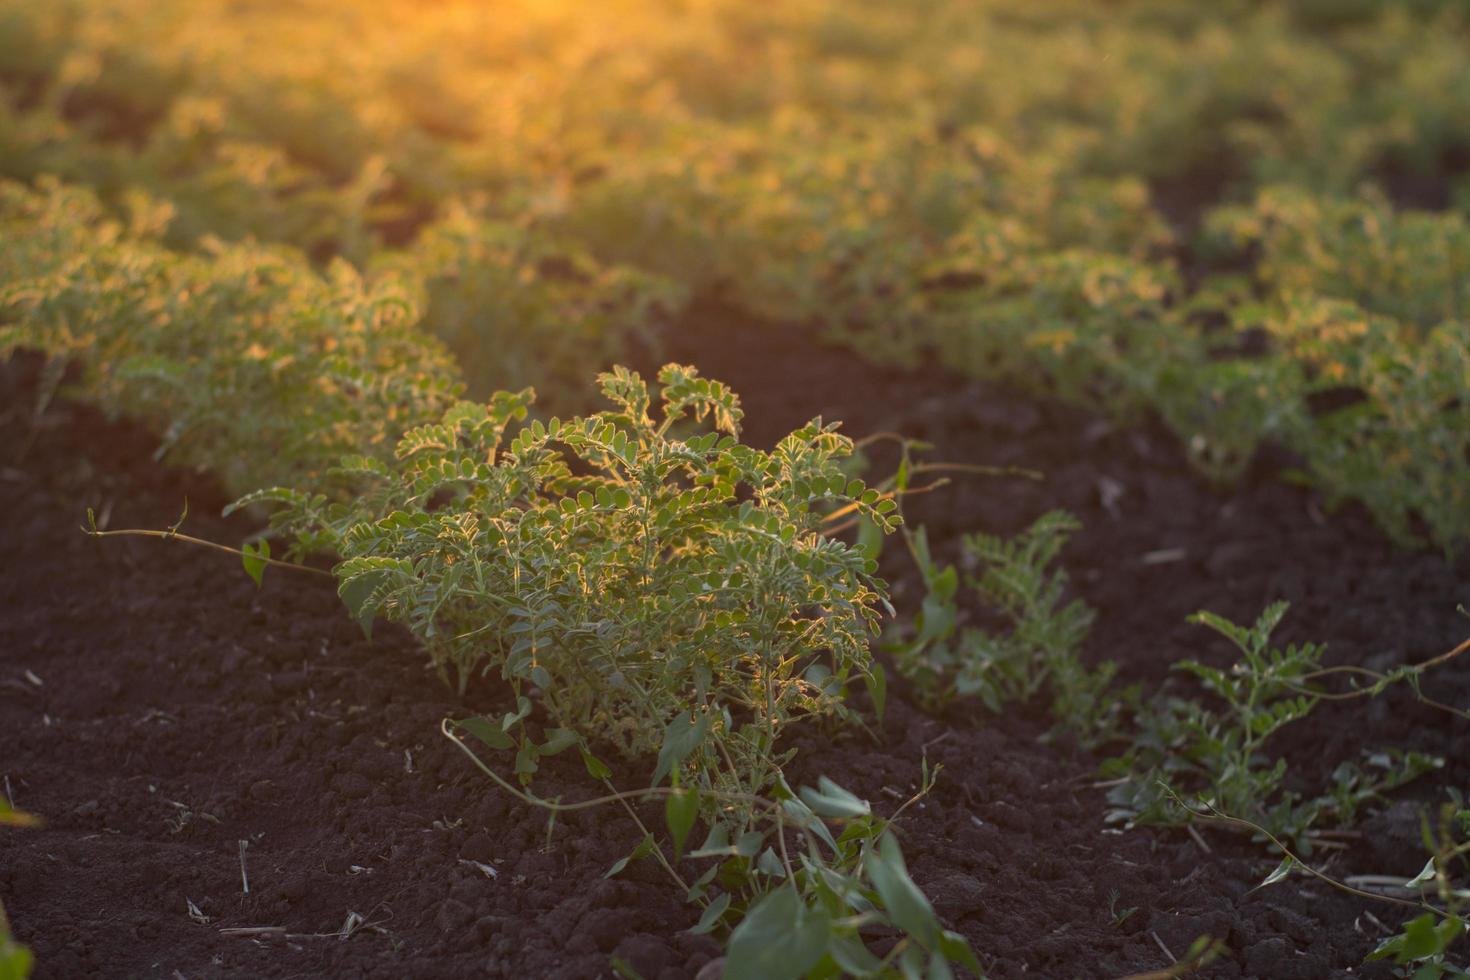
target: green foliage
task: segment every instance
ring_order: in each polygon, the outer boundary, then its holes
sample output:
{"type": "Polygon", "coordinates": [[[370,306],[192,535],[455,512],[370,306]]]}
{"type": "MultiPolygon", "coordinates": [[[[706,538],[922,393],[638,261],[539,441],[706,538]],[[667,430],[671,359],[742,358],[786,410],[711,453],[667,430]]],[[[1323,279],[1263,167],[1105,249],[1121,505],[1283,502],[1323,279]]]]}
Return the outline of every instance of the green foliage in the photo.
{"type": "Polygon", "coordinates": [[[377,263],[411,281],[422,280],[425,296],[421,329],[442,339],[454,354],[472,392],[478,397],[511,385],[531,385],[552,409],[585,407],[585,379],[627,351],[631,341],[655,344],[653,328],[686,303],[684,291],[673,283],[629,267],[604,265],[579,249],[560,246],[544,234],[506,222],[477,220],[461,207],[424,228],[408,250],[380,257],[377,263]]]}
{"type": "Polygon", "coordinates": [[[36,192],[8,183],[0,186],[0,223],[6,245],[0,251],[0,358],[23,346],[81,363],[85,396],[109,412],[139,419],[161,436],[159,455],[213,471],[229,486],[241,489],[276,481],[314,481],[345,452],[360,452],[386,458],[401,430],[441,414],[456,392],[453,369],[442,349],[413,330],[414,312],[406,292],[393,280],[365,281],[345,263],[335,263],[323,277],[288,252],[251,246],[217,246],[210,255],[179,255],[162,248],[148,235],[106,220],[93,194],[48,183],[36,192]]]}
{"type": "Polygon", "coordinates": [[[1441,917],[1431,913],[1424,913],[1409,921],[1404,927],[1402,932],[1382,941],[1369,957],[1369,961],[1389,959],[1399,966],[1414,965],[1413,980],[1438,980],[1443,977],[1463,977],[1470,974],[1446,961],[1449,949],[1464,932],[1466,927],[1465,920],[1456,916],[1441,917]]]}
{"type": "Polygon", "coordinates": [[[824,867],[803,855],[805,877],[819,884],[811,888],[815,899],[804,899],[795,885],[779,885],[751,909],[731,935],[725,976],[737,978],[777,978],[898,975],[909,976],[948,975],[948,963],[954,960],[978,974],[979,966],[963,937],[941,928],[931,906],[910,879],[893,835],[884,833],[876,847],[869,842],[861,859],[863,878],[824,867]],[[874,956],[860,940],[857,923],[900,929],[908,935],[897,963],[874,956]]]}
{"type": "Polygon", "coordinates": [[[1119,703],[1107,690],[1114,670],[1110,663],[1091,670],[1080,661],[1079,651],[1093,620],[1093,612],[1079,600],[1065,601],[1067,574],[1052,567],[1069,534],[1081,526],[1065,512],[1050,512],[1012,540],[978,534],[964,538],[965,559],[980,573],[966,579],[986,608],[1007,624],[1005,633],[960,624],[959,573],[953,565],[940,566],[933,560],[924,528],[907,535],[912,556],[924,577],[927,592],[911,629],[899,624],[886,645],[899,671],[909,678],[926,704],[937,709],[959,698],[977,697],[994,713],[1010,704],[1026,702],[1042,691],[1050,691],[1052,712],[1059,726],[1085,742],[1096,741],[1110,728],[1119,703]]]}
{"type": "Polygon", "coordinates": [[[660,371],[658,405],[638,374],[619,368],[598,378],[602,393],[615,407],[590,416],[525,424],[533,393],[498,393],[488,405],[461,401],[435,422],[406,432],[391,462],[350,458],[338,470],[344,504],[299,491],[263,491],[241,501],[276,503],[275,526],[294,535],[295,550],[328,549],[342,558],[336,569],[343,599],[365,628],[378,615],[403,624],[425,644],[433,664],[464,687],[473,675],[498,675],[523,706],[497,723],[520,746],[519,773],[529,778],[545,745],[531,735],[529,691],[536,691],[546,724],[630,755],[658,753],[654,783],[680,776],[692,788],[759,794],[771,785],[780,767],[777,741],[788,723],[806,716],[846,716],[841,694],[852,681],[872,679],[868,645],[884,595],[873,561],[857,549],[822,534],[823,508],[850,504],[885,530],[897,524],[894,502],[843,474],[838,464],[853,448],[834,426],[816,419],[764,452],[738,443],[739,398],[691,369],[672,364],[660,371]]]}
{"type": "Polygon", "coordinates": [[[1375,196],[1359,200],[1322,198],[1285,188],[1271,188],[1248,207],[1222,209],[1211,218],[1211,235],[1234,251],[1258,250],[1255,275],[1266,300],[1236,308],[1235,319],[1241,329],[1260,328],[1268,334],[1286,371],[1252,400],[1286,406],[1275,429],[1281,439],[1305,457],[1312,476],[1332,500],[1361,499],[1396,538],[1415,544],[1423,535],[1451,550],[1470,534],[1470,499],[1465,488],[1470,475],[1470,410],[1461,396],[1470,373],[1470,312],[1466,306],[1466,270],[1470,268],[1470,230],[1462,215],[1397,212],[1375,196]],[[1337,408],[1312,410],[1309,400],[1345,395],[1337,408]]]}
{"type": "Polygon", "coordinates": [[[1200,799],[1218,812],[1256,824],[1278,837],[1293,840],[1299,853],[1310,853],[1309,831],[1328,821],[1350,826],[1362,804],[1442,764],[1444,760],[1415,753],[1378,752],[1367,755],[1367,770],[1351,761],[1338,766],[1326,793],[1307,799],[1287,787],[1288,760],[1270,754],[1265,744],[1281,729],[1308,716],[1321,700],[1316,680],[1326,674],[1320,663],[1325,647],[1313,644],[1273,647],[1270,637],[1289,607],[1283,601],[1268,606],[1252,626],[1241,626],[1207,611],[1190,618],[1231,641],[1241,658],[1228,668],[1217,668],[1195,660],[1178,661],[1173,668],[1189,673],[1222,706],[1218,709],[1200,700],[1164,693],[1138,715],[1133,743],[1127,752],[1104,765],[1104,775],[1121,777],[1109,795],[1112,821],[1173,824],[1189,821],[1193,813],[1176,805],[1178,800],[1200,799]]]}
{"type": "Polygon", "coordinates": [[[1405,884],[1407,888],[1417,888],[1433,897],[1437,903],[1426,912],[1406,922],[1401,932],[1382,941],[1369,957],[1369,961],[1389,959],[1404,969],[1403,976],[1411,969],[1414,980],[1438,980],[1443,977],[1465,977],[1470,975],[1464,968],[1455,966],[1448,958],[1451,949],[1467,929],[1466,911],[1470,909],[1470,809],[1466,808],[1463,795],[1451,789],[1452,801],[1441,806],[1436,823],[1425,818],[1422,825],[1424,843],[1431,856],[1420,875],[1405,884]]]}

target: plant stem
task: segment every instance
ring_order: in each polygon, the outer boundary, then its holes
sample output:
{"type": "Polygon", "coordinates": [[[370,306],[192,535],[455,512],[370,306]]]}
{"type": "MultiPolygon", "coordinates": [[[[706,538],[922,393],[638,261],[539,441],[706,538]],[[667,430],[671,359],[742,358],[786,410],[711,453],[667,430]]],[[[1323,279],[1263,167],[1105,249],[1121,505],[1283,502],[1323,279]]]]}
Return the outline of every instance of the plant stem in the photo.
{"type": "Polygon", "coordinates": [[[102,530],[83,527],[82,532],[93,538],[104,538],[120,536],[136,536],[178,541],[243,557],[248,557],[270,566],[300,571],[336,580],[331,572],[305,565],[247,554],[239,549],[171,530],[135,529],[102,530]]]}

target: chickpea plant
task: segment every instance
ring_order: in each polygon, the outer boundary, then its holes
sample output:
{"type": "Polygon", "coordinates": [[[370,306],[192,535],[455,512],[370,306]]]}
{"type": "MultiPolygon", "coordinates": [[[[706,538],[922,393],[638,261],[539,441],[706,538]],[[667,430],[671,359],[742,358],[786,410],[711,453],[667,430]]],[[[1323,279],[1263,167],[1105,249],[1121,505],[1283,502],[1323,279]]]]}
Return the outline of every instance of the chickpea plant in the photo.
{"type": "Polygon", "coordinates": [[[256,492],[235,504],[276,501],[275,525],[295,533],[297,549],[329,548],[343,558],[336,570],[344,602],[366,629],[377,615],[405,625],[425,644],[434,665],[463,690],[472,677],[495,673],[510,686],[520,708],[501,720],[501,731],[519,744],[518,773],[530,777],[538,753],[572,746],[608,746],[626,755],[658,752],[657,781],[683,770],[722,787],[753,793],[773,784],[779,765],[776,744],[783,727],[800,716],[844,715],[841,694],[850,681],[876,682],[866,646],[884,600],[874,561],[857,549],[821,534],[824,507],[846,505],[888,529],[898,522],[893,501],[842,474],[836,463],[852,450],[835,425],[814,420],[765,453],[737,442],[741,412],[736,395],[688,368],[670,364],[661,371],[661,419],[650,417],[650,392],[638,374],[620,368],[600,377],[602,391],[617,407],[585,418],[534,420],[508,439],[507,428],[527,416],[533,392],[500,393],[487,405],[461,401],[438,422],[412,429],[399,441],[393,465],[364,456],[349,459],[334,474],[359,489],[349,503],[330,503],[328,496],[278,489],[256,492]],[[539,744],[530,735],[530,692],[538,695],[551,733],[539,744]],[[707,418],[714,431],[688,431],[707,418]]]}
{"type": "Polygon", "coordinates": [[[1079,599],[1067,600],[1067,573],[1053,565],[1071,533],[1081,526],[1069,513],[1053,510],[1011,539],[976,533],[963,538],[963,559],[972,572],[964,581],[1007,628],[1003,632],[961,624],[960,573],[954,565],[941,565],[933,558],[924,528],[904,532],[914,561],[925,579],[926,596],[911,629],[901,622],[891,630],[887,647],[899,672],[910,679],[924,704],[938,710],[960,698],[976,697],[994,714],[1046,692],[1051,696],[1051,710],[1058,728],[1091,745],[1113,734],[1122,702],[1108,690],[1115,670],[1111,662],[1089,669],[1079,654],[1095,613],[1079,599]]]}
{"type": "Polygon", "coordinates": [[[1327,792],[1306,799],[1287,787],[1288,760],[1271,753],[1266,744],[1278,731],[1309,716],[1325,696],[1334,700],[1374,696],[1396,682],[1405,682],[1422,702],[1463,716],[1463,712],[1425,699],[1416,686],[1420,672],[1459,653],[1381,674],[1356,667],[1322,667],[1322,644],[1276,646],[1270,638],[1289,607],[1281,600],[1268,606],[1251,626],[1240,625],[1207,611],[1190,618],[1229,640],[1241,657],[1228,669],[1184,659],[1173,668],[1191,674],[1223,707],[1167,693],[1139,711],[1134,739],[1124,754],[1104,763],[1103,774],[1119,780],[1110,793],[1111,821],[1172,824],[1187,822],[1198,814],[1192,806],[1179,806],[1181,800],[1204,800],[1210,808],[1294,843],[1303,854],[1310,853],[1313,833],[1324,825],[1351,826],[1361,806],[1445,763],[1443,759],[1421,753],[1390,750],[1367,753],[1364,766],[1350,760],[1336,767],[1327,792]],[[1342,675],[1357,683],[1347,691],[1335,693],[1322,687],[1323,680],[1342,675]]]}
{"type": "MultiPolygon", "coordinates": [[[[584,417],[526,421],[534,392],[498,393],[488,404],[459,402],[438,421],[406,432],[391,463],[365,456],[348,459],[330,475],[343,485],[319,493],[277,488],[251,494],[234,504],[274,503],[274,529],[294,537],[293,551],[333,551],[340,595],[365,630],[380,616],[405,626],[422,641],[434,666],[463,690],[475,677],[494,676],[508,686],[515,710],[445,725],[445,734],[513,753],[520,786],[530,786],[541,758],[576,747],[594,780],[612,775],[598,752],[655,760],[650,789],[609,795],[603,802],[662,796],[676,857],[701,816],[710,830],[696,857],[721,859],[691,887],[659,852],[659,859],[704,911],[702,930],[738,921],[730,938],[730,976],[942,971],[952,959],[979,970],[965,940],[945,930],[906,872],[898,842],[864,802],[831,783],[795,794],[781,772],[793,753],[780,747],[782,732],[800,718],[853,719],[843,699],[851,683],[865,682],[881,710],[884,681],[868,650],[887,592],[868,551],[822,533],[831,519],[852,514],[887,532],[901,523],[894,499],[841,471],[853,442],[817,418],[763,452],[737,441],[742,413],[736,394],[690,368],[670,363],[660,371],[657,401],[639,374],[619,367],[598,378],[611,409],[584,417]],[[856,934],[872,924],[895,927],[907,936],[884,960],[868,951],[856,934]],[[843,822],[837,837],[823,818],[843,822]]],[[[475,762],[506,789],[555,812],[566,807],[519,790],[476,756],[475,762]]]]}

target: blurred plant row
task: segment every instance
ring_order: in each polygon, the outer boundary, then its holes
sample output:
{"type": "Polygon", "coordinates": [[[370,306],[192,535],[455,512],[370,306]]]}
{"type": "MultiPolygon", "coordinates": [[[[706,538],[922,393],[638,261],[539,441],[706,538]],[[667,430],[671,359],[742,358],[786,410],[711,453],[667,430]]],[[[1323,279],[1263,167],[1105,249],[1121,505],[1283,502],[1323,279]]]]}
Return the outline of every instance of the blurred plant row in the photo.
{"type": "Polygon", "coordinates": [[[283,245],[321,266],[343,257],[368,278],[398,277],[427,329],[455,352],[474,396],[533,383],[549,410],[589,408],[582,382],[707,294],[885,360],[912,363],[933,355],[962,372],[1007,376],[1123,415],[1153,412],[1178,434],[1206,475],[1237,477],[1264,439],[1286,447],[1331,501],[1360,499],[1398,539],[1458,550],[1470,531],[1470,328],[1464,308],[1470,198],[1470,78],[1463,70],[1470,15],[1460,2],[1249,0],[1186,6],[1158,1],[965,4],[800,2],[761,9],[727,1],[630,0],[597,8],[538,0],[491,11],[473,3],[376,5],[70,0],[46,5],[0,2],[0,174],[35,184],[44,175],[93,189],[102,208],[156,247],[214,257],[224,241],[284,263],[283,245]]]}

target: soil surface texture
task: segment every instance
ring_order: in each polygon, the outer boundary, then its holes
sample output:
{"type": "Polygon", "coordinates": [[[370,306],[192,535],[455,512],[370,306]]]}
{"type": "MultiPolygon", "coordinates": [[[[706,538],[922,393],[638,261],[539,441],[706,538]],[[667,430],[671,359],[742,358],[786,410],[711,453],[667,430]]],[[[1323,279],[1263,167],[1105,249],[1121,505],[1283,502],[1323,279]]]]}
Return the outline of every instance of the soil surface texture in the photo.
{"type": "MultiPolygon", "coordinates": [[[[77,529],[91,506],[107,528],[167,528],[189,500],[185,533],[237,545],[254,527],[216,517],[227,499],[208,479],[159,466],[148,434],[60,398],[36,415],[38,365],[23,357],[0,370],[0,775],[15,804],[46,819],[44,829],[0,831],[0,897],[44,978],[117,977],[611,977],[614,955],[651,980],[691,977],[720,952],[715,941],[685,933],[698,917],[650,860],[603,878],[643,835],[621,811],[584,811],[555,821],[501,794],[438,732],[439,721],[497,707],[488,684],[458,700],[432,673],[408,636],[380,624],[371,641],[348,619],[329,579],[271,568],[258,590],[229,555],[153,539],[91,540],[77,529]]],[[[743,396],[747,441],[763,446],[815,415],[842,420],[849,435],[894,430],[932,442],[931,459],[1035,468],[1044,480],[966,477],[905,507],[938,543],[968,532],[1013,533],[1050,508],[1070,509],[1084,524],[1062,556],[1076,592],[1098,611],[1086,654],[1119,661],[1122,680],[1156,688],[1182,657],[1229,663],[1227,644],[1184,618],[1206,607],[1241,622],[1278,597],[1293,604],[1277,638],[1328,643],[1328,662],[1386,666],[1423,660],[1454,647],[1470,630],[1455,603],[1470,602],[1470,565],[1393,546],[1357,508],[1325,514],[1318,498],[1277,478],[1294,461],[1264,451],[1241,484],[1219,491],[1189,472],[1179,445],[1157,425],[1124,428],[1042,397],[955,377],[936,365],[914,374],[888,370],[707,303],[667,338],[665,358],[693,363],[743,396]]],[[[1044,706],[993,715],[970,703],[935,718],[917,711],[896,682],[877,741],[860,732],[804,731],[791,782],[828,775],[888,813],[917,786],[922,755],[944,766],[936,790],[898,826],[913,877],[996,978],[1116,977],[1165,967],[1201,934],[1223,939],[1231,952],[1203,976],[1290,978],[1393,975],[1362,958],[1403,915],[1298,877],[1252,892],[1279,859],[1233,833],[1111,828],[1094,756],[1045,741],[1044,706]]],[[[1274,742],[1305,786],[1370,748],[1413,748],[1445,756],[1448,765],[1369,812],[1358,836],[1319,858],[1333,874],[1415,875],[1424,863],[1417,814],[1454,786],[1470,789],[1470,726],[1392,693],[1369,703],[1325,704],[1274,742]]],[[[578,759],[547,760],[535,789],[569,800],[595,795],[578,759]]],[[[1425,694],[1456,705],[1470,705],[1470,660],[1428,678],[1425,694]]],[[[917,607],[921,583],[896,546],[885,566],[901,614],[917,607]]],[[[646,782],[649,768],[623,767],[613,781],[630,788],[646,782]]]]}

